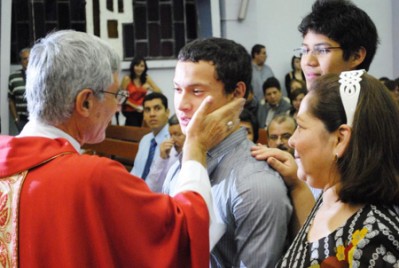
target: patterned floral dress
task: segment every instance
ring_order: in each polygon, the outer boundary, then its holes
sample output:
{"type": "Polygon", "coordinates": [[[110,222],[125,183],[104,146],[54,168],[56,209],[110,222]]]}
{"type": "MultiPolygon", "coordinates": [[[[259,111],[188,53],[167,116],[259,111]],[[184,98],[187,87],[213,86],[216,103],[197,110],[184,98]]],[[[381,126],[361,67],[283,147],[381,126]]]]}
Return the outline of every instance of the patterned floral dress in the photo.
{"type": "Polygon", "coordinates": [[[382,206],[367,205],[350,217],[344,225],[325,237],[313,242],[308,242],[307,237],[310,227],[319,208],[322,203],[322,197],[320,197],[303,227],[280,262],[277,267],[301,268],[332,267],[399,267],[399,218],[393,207],[382,206]]]}

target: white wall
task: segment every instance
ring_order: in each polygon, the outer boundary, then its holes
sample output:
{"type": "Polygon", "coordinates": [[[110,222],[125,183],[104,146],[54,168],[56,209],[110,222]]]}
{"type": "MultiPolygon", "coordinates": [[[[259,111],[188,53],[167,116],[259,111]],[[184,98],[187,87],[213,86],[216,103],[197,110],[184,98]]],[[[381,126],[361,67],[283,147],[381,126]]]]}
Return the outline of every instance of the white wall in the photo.
{"type": "MultiPolygon", "coordinates": [[[[314,0],[249,0],[246,18],[242,21],[238,21],[237,17],[242,0],[220,0],[220,8],[221,36],[234,40],[244,45],[249,51],[256,42],[266,45],[268,52],[267,64],[271,66],[277,78],[283,83],[285,74],[290,70],[290,63],[293,49],[301,44],[302,39],[297,27],[304,16],[310,11],[314,0]]],[[[399,27],[392,27],[398,24],[399,18],[392,16],[399,11],[399,0],[353,0],[354,3],[367,12],[376,25],[380,38],[380,43],[376,55],[370,68],[369,73],[377,77],[386,76],[394,78],[399,76],[399,27]]],[[[159,64],[149,62],[150,74],[168,97],[172,113],[174,112],[173,105],[173,64],[168,68],[155,68],[159,64]]]]}
{"type": "MultiPolygon", "coordinates": [[[[167,96],[168,100],[168,105],[171,112],[170,115],[174,114],[173,93],[174,95],[173,82],[174,72],[174,68],[176,64],[176,60],[170,60],[166,61],[147,61],[148,69],[148,74],[152,77],[155,82],[161,89],[163,93],[167,96]]],[[[120,81],[124,75],[129,75],[129,70],[130,62],[123,62],[121,68],[120,81]]],[[[124,118],[122,114],[120,114],[120,124],[124,124],[124,118]]],[[[115,120],[112,122],[115,123],[115,120]]]]}
{"type": "MultiPolygon", "coordinates": [[[[277,78],[282,82],[285,74],[290,70],[290,60],[292,56],[292,50],[300,45],[302,39],[298,31],[297,27],[301,20],[310,10],[314,0],[248,0],[248,7],[246,17],[243,21],[238,21],[237,17],[242,0],[219,0],[221,8],[212,0],[212,20],[219,25],[213,25],[214,35],[226,37],[242,44],[249,50],[256,42],[266,45],[268,52],[267,64],[271,66],[277,78]]],[[[399,76],[399,28],[395,25],[399,25],[399,18],[395,17],[399,9],[399,0],[353,0],[353,2],[368,13],[376,25],[379,33],[381,42],[374,60],[368,72],[377,77],[386,76],[394,78],[399,76]]],[[[148,61],[149,73],[168,98],[171,113],[174,113],[173,100],[173,80],[175,61],[148,61]]],[[[123,62],[121,76],[126,74],[130,62],[123,62]]],[[[11,0],[1,0],[2,7],[11,0]]],[[[6,88],[2,87],[2,96],[6,96],[6,88]]],[[[5,112],[2,104],[3,117],[5,117],[5,112]]],[[[88,23],[93,20],[87,17],[88,23]]]]}
{"type": "MultiPolygon", "coordinates": [[[[285,74],[290,70],[290,62],[293,49],[300,46],[302,39],[297,27],[304,16],[310,11],[314,0],[288,0],[284,1],[274,0],[250,0],[246,20],[242,22],[236,21],[237,6],[231,5],[232,0],[221,0],[226,2],[226,37],[233,39],[241,43],[250,51],[251,47],[256,43],[264,44],[267,48],[268,58],[266,63],[270,65],[278,79],[283,83],[285,74]]],[[[397,12],[399,4],[397,0],[353,0],[354,3],[367,12],[376,25],[381,41],[374,60],[369,71],[369,73],[377,77],[383,76],[387,76],[391,78],[395,77],[393,70],[393,31],[392,27],[393,19],[393,2],[395,2],[397,12]]],[[[398,50],[398,44],[396,44],[396,50],[398,50]]],[[[397,67],[398,61],[395,62],[397,67]]]]}

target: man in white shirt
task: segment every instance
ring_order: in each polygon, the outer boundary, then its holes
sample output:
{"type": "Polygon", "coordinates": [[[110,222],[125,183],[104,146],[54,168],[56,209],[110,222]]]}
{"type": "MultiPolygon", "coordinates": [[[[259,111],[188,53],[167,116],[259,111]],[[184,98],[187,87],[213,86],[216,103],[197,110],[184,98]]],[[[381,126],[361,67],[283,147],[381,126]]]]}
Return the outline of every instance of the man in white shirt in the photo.
{"type": "Polygon", "coordinates": [[[144,111],[144,120],[147,126],[151,128],[152,131],[146,135],[140,140],[138,153],[137,153],[131,173],[136,176],[140,177],[145,180],[155,159],[159,158],[160,151],[159,146],[164,140],[169,138],[168,125],[168,119],[169,115],[168,102],[166,96],[161,93],[155,92],[145,96],[143,103],[144,111]]]}

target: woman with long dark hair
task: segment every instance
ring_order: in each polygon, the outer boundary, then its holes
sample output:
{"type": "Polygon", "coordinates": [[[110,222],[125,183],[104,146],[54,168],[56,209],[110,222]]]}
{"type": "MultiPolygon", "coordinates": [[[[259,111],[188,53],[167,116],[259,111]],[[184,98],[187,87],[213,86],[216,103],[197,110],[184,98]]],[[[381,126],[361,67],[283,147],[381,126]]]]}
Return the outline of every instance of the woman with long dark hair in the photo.
{"type": "Polygon", "coordinates": [[[305,78],[300,64],[301,58],[296,56],[293,56],[291,60],[291,71],[286,74],[285,79],[285,85],[287,93],[287,95],[291,100],[291,92],[294,90],[291,86],[291,82],[294,81],[298,81],[301,83],[305,84],[305,78]]]}
{"type": "Polygon", "coordinates": [[[148,69],[147,64],[144,58],[140,56],[136,56],[132,61],[129,68],[130,74],[129,76],[125,76],[122,81],[121,88],[127,90],[129,93],[129,97],[122,107],[122,113],[126,118],[125,125],[134,126],[142,126],[143,120],[143,102],[145,95],[151,92],[161,92],[160,88],[159,88],[147,73],[148,69]]]}

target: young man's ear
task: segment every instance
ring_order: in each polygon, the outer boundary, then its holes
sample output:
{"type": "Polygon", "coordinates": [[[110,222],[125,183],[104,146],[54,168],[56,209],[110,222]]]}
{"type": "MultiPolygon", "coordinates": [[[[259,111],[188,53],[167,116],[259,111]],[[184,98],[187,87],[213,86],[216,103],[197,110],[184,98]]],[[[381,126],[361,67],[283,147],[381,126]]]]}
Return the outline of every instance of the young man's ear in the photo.
{"type": "Polygon", "coordinates": [[[244,98],[246,91],[246,86],[244,82],[241,81],[237,83],[234,93],[234,97],[239,98],[244,98]]]}
{"type": "Polygon", "coordinates": [[[356,52],[354,52],[350,58],[351,64],[351,68],[353,69],[357,69],[357,65],[358,67],[364,60],[366,56],[367,52],[365,48],[364,47],[360,47],[356,52]]]}

